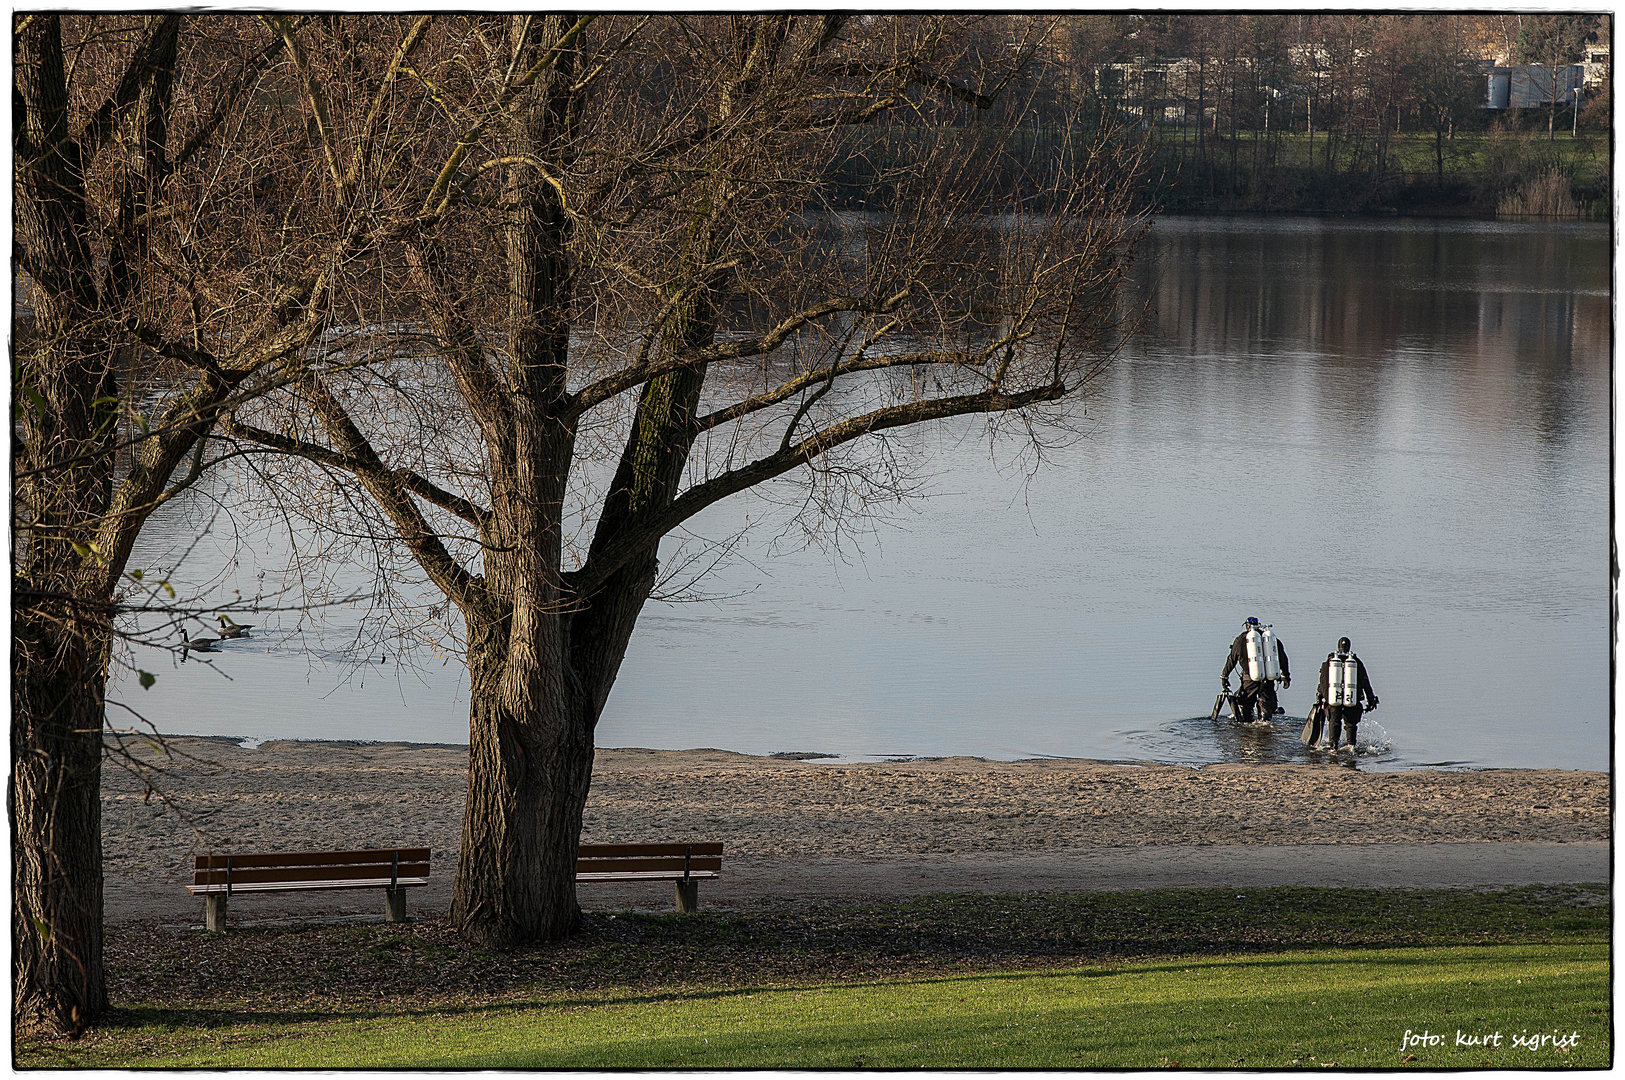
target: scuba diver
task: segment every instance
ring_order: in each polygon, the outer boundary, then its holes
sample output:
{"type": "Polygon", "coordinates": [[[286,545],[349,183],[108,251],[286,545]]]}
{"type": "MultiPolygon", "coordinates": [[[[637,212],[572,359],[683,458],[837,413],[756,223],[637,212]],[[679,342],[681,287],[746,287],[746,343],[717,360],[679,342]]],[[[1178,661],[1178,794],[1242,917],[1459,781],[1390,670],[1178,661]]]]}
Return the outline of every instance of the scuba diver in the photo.
{"type": "Polygon", "coordinates": [[[1347,746],[1353,749],[1357,740],[1357,727],[1364,710],[1374,709],[1379,702],[1372,689],[1363,662],[1352,652],[1350,638],[1340,637],[1335,650],[1322,665],[1316,701],[1320,705],[1329,728],[1329,749],[1338,749],[1343,729],[1347,730],[1347,746]],[[1362,698],[1366,701],[1362,710],[1362,698]]]}
{"type": "Polygon", "coordinates": [[[1221,675],[1221,683],[1225,696],[1230,694],[1230,673],[1239,666],[1241,675],[1240,689],[1233,699],[1235,719],[1239,722],[1251,722],[1256,707],[1258,720],[1267,720],[1273,717],[1277,709],[1276,680],[1283,690],[1291,686],[1288,659],[1283,645],[1275,637],[1271,627],[1262,625],[1256,617],[1248,617],[1242,632],[1234,640],[1221,675]]]}

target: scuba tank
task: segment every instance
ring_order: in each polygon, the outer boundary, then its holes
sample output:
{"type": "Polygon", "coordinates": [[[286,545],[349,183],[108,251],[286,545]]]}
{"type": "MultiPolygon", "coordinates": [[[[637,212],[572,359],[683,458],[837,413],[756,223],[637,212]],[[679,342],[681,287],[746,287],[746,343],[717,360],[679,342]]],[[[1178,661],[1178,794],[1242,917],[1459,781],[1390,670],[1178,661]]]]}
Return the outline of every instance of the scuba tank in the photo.
{"type": "Polygon", "coordinates": [[[1352,706],[1358,702],[1358,659],[1352,652],[1346,657],[1339,657],[1335,653],[1328,656],[1328,673],[1327,704],[1338,706],[1352,706]]]}
{"type": "Polygon", "coordinates": [[[1281,675],[1276,639],[1270,626],[1251,627],[1244,633],[1247,662],[1247,677],[1252,683],[1279,679],[1281,675]]]}

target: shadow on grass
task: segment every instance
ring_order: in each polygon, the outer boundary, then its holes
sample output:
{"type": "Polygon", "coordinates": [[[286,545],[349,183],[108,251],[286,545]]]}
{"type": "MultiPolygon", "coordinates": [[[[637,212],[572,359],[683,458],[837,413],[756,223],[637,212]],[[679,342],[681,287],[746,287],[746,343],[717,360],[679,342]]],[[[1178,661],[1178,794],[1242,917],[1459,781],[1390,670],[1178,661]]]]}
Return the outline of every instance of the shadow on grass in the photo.
{"type": "Polygon", "coordinates": [[[1293,953],[1242,957],[1203,957],[1171,962],[960,973],[841,981],[838,985],[818,982],[760,983],[723,987],[681,986],[639,993],[563,992],[550,995],[422,1005],[417,1007],[323,1008],[289,1010],[140,1007],[118,1010],[103,1027],[107,1030],[133,1031],[167,1027],[212,1029],[251,1026],[271,1027],[335,1021],[379,1021],[474,1016],[497,1017],[594,1007],[614,1007],[698,1002],[869,989],[884,990],[902,986],[939,987],[966,984],[1015,984],[1034,979],[1104,979],[1130,975],[1189,974],[1195,971],[1239,979],[1253,973],[1358,968],[1426,970],[1436,983],[1450,982],[1449,969],[1481,971],[1486,957],[1477,949],[1504,950],[1504,946],[1455,946],[1473,952],[1453,956],[1432,945],[1388,951],[1311,949],[1293,953]]]}
{"type": "Polygon", "coordinates": [[[942,895],[887,905],[828,905],[745,912],[587,915],[581,933],[565,941],[498,954],[468,947],[445,919],[348,927],[259,928],[215,936],[128,927],[110,928],[105,953],[113,1002],[206,1022],[202,1017],[259,1015],[284,1024],[319,1016],[404,1015],[386,1004],[422,1004],[423,1012],[475,1011],[526,998],[545,1005],[558,999],[666,1000],[703,993],[726,995],[748,988],[888,982],[900,979],[1150,961],[1181,968],[1214,956],[1241,964],[1247,955],[1330,949],[1361,950],[1416,946],[1607,942],[1611,931],[1607,887],[1563,886],[1501,890],[1187,889],[1134,893],[942,895]]]}

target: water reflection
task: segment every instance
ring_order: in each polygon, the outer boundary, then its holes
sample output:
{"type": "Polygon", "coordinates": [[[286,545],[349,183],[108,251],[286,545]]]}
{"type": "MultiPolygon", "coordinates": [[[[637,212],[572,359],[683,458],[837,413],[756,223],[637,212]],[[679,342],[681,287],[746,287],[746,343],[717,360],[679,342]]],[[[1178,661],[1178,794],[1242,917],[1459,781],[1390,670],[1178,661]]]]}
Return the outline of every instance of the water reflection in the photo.
{"type": "Polygon", "coordinates": [[[1270,380],[1271,360],[1321,356],[1338,412],[1351,417],[1370,414],[1374,359],[1414,363],[1421,353],[1453,373],[1454,402],[1465,417],[1503,432],[1533,428],[1542,438],[1563,439],[1574,425],[1578,367],[1594,377],[1609,363],[1611,326],[1606,232],[1598,228],[1444,223],[1383,226],[1333,221],[1164,218],[1157,222],[1139,272],[1140,288],[1154,298],[1153,350],[1229,358],[1242,366],[1242,383],[1262,386],[1270,380]]]}

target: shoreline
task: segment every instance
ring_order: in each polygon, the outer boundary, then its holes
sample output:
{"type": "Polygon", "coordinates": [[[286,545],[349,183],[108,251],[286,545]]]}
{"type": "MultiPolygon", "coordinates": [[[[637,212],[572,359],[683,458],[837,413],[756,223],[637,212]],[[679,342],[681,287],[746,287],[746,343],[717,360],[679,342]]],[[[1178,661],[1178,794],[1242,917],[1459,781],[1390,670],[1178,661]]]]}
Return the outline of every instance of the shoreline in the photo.
{"type": "MultiPolygon", "coordinates": [[[[1046,755],[1015,758],[994,758],[971,754],[924,755],[899,754],[845,754],[814,751],[776,751],[761,755],[707,746],[670,749],[632,746],[620,747],[597,746],[595,753],[728,755],[749,761],[801,763],[829,767],[968,761],[996,765],[1084,765],[1125,768],[1182,769],[1193,771],[1240,766],[1251,768],[1292,767],[1309,768],[1339,768],[1374,776],[1399,775],[1415,772],[1461,773],[1496,772],[1570,772],[1608,776],[1610,771],[1566,766],[1509,766],[1446,762],[1384,767],[1382,763],[1343,759],[1280,761],[1163,762],[1150,759],[1078,757],[1046,755]]],[[[163,741],[208,743],[237,748],[249,752],[282,745],[317,746],[352,749],[397,748],[405,750],[447,750],[467,753],[470,744],[449,742],[416,742],[408,740],[307,739],[259,738],[252,736],[130,733],[128,737],[137,741],[153,738],[163,741]]]]}
{"type": "MultiPolygon", "coordinates": [[[[1131,765],[1073,759],[1000,762],[968,757],[838,764],[702,750],[598,749],[581,833],[584,842],[723,841],[724,880],[702,886],[702,903],[721,907],[848,899],[893,899],[929,891],[1065,891],[1211,884],[1466,885],[1610,880],[1611,776],[1576,770],[1417,770],[1381,774],[1306,764],[1131,765]]],[[[206,851],[307,851],[429,846],[433,868],[429,887],[413,891],[413,914],[447,910],[460,846],[468,749],[450,744],[271,741],[248,751],[226,736],[171,739],[163,770],[146,777],[110,761],[103,778],[103,837],[107,916],[112,922],[196,922],[201,904],[185,891],[194,855],[206,851]]],[[[232,901],[246,919],[279,914],[379,914],[382,901],[368,890],[315,894],[264,894],[232,901]]],[[[670,883],[583,886],[582,904],[670,910],[670,883]]],[[[156,764],[150,746],[131,744],[156,764]]]]}

